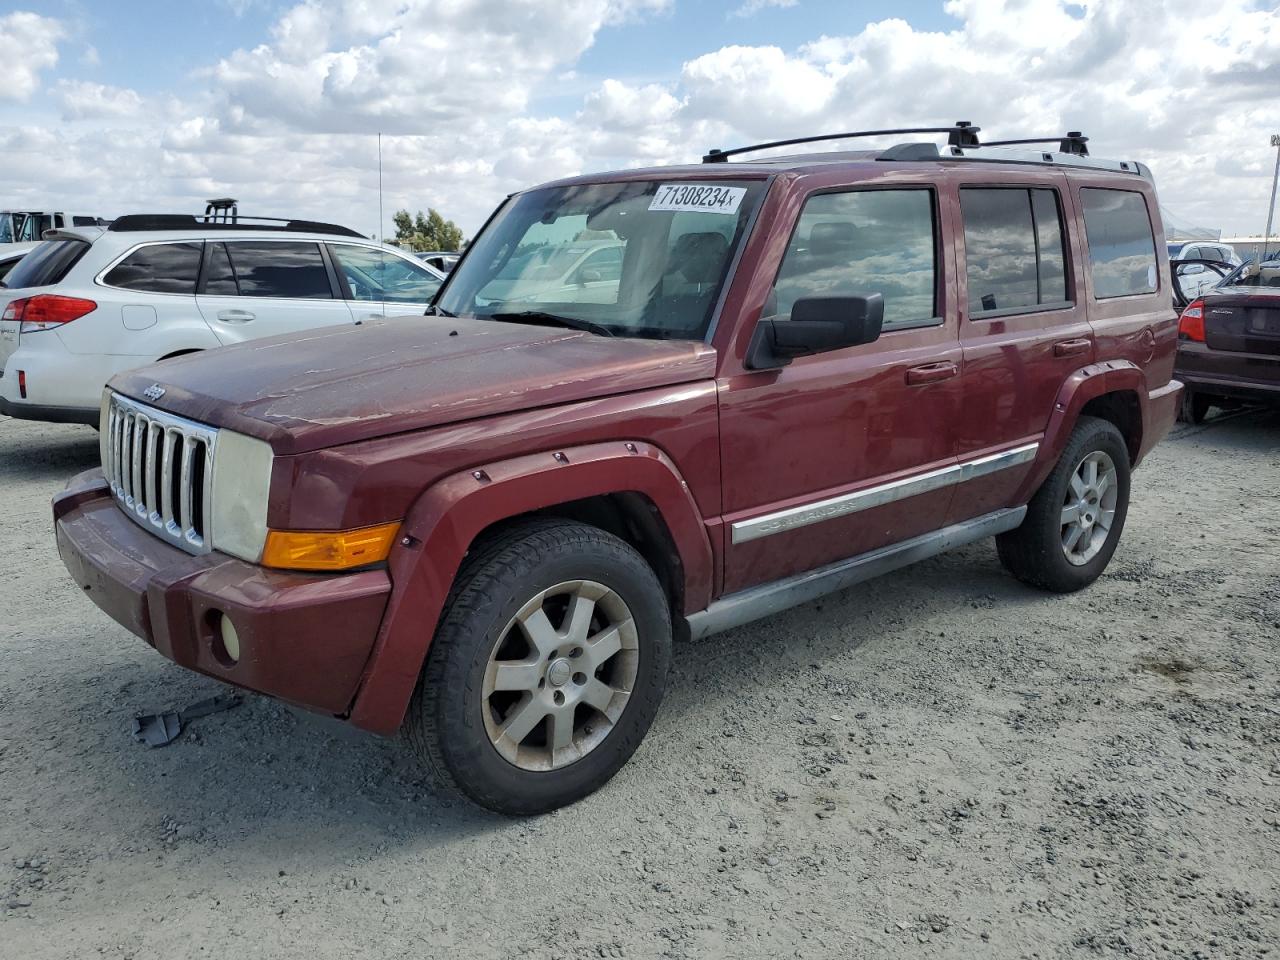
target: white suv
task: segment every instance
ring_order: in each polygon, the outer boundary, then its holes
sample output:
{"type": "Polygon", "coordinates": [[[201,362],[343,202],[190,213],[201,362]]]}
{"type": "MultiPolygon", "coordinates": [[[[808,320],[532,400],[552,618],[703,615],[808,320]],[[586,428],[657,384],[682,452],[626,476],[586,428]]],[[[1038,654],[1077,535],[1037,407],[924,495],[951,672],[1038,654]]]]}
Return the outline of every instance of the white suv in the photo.
{"type": "Polygon", "coordinates": [[[364,238],[345,227],[302,221],[276,221],[268,225],[206,222],[190,216],[140,215],[119,218],[106,229],[91,227],[55,230],[13,268],[0,286],[0,413],[28,419],[97,424],[102,387],[117,372],[170,357],[261,337],[391,315],[422,314],[443,281],[442,275],[417,259],[364,238]]]}

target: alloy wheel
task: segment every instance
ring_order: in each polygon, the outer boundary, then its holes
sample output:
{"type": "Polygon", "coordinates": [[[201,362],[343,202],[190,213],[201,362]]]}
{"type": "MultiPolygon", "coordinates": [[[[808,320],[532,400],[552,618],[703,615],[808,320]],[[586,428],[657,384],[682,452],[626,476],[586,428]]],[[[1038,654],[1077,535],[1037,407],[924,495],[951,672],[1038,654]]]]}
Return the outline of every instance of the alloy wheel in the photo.
{"type": "Polygon", "coordinates": [[[1119,487],[1115,464],[1107,452],[1096,450],[1086,455],[1071,475],[1061,513],[1061,544],[1067,560],[1073,565],[1082,566],[1097,556],[1107,541],[1115,518],[1119,487]]]}
{"type": "Polygon", "coordinates": [[[489,658],[483,679],[482,704],[485,727],[491,743],[502,757],[520,769],[536,771],[556,770],[583,758],[605,740],[624,711],[635,686],[639,663],[638,633],[630,609],[617,593],[597,581],[573,580],[557,584],[529,599],[504,628],[489,658]]]}

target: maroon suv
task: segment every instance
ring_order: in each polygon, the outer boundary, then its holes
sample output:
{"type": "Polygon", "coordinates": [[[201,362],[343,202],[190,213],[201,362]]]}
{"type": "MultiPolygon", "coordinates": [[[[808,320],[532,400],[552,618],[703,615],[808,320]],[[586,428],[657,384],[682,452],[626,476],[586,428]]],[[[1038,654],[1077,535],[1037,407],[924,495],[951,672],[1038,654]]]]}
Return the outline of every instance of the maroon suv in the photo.
{"type": "Polygon", "coordinates": [[[1172,375],[1177,337],[1154,184],[1141,164],[1090,159],[1078,137],[1049,152],[977,145],[974,127],[956,126],[946,147],[914,142],[883,150],[733,162],[714,151],[704,164],[583,176],[521,192],[503,202],[452,273],[426,318],[368,321],[186,357],[117,377],[103,397],[101,469],[78,476],[54,502],[58,548],[72,577],[102,609],[180,665],[389,735],[402,729],[444,782],[491,809],[524,814],[564,805],[601,786],[635,750],[659,708],[674,639],[721,631],[980,538],[996,536],[1001,561],[1016,577],[1051,591],[1075,591],[1099,577],[1117,547],[1128,505],[1131,470],[1171,426],[1181,390],[1172,375]]]}

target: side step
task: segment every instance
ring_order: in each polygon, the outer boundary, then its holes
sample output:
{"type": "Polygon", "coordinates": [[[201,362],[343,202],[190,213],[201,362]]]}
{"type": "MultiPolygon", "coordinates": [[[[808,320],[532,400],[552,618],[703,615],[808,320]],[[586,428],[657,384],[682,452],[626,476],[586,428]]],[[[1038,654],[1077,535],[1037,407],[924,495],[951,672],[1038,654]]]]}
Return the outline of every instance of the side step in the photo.
{"type": "Polygon", "coordinates": [[[690,615],[687,619],[693,640],[730,629],[847,588],[954,548],[1014,529],[1020,525],[1027,511],[1025,506],[998,511],[791,577],[747,589],[721,598],[704,610],[690,615]]]}

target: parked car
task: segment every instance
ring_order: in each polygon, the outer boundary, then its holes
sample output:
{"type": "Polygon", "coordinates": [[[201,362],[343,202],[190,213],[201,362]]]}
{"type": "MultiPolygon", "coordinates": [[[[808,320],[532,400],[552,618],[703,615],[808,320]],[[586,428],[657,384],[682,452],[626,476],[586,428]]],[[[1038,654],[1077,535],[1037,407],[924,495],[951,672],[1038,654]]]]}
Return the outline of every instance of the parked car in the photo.
{"type": "Polygon", "coordinates": [[[461,255],[458,251],[426,251],[415,254],[418,258],[442,274],[448,274],[457,263],[461,255]]]}
{"type": "Polygon", "coordinates": [[[616,241],[581,242],[541,245],[526,253],[517,251],[476,296],[485,306],[520,300],[556,302],[567,298],[577,302],[616,302],[622,267],[624,244],[616,241]]]}
{"type": "Polygon", "coordinates": [[[1052,592],[1082,589],[1105,570],[1126,523],[1131,471],[1172,425],[1182,387],[1172,377],[1177,335],[1155,189],[1145,166],[1064,153],[978,147],[973,126],[956,125],[948,149],[914,142],[878,151],[733,162],[717,151],[704,164],[583,176],[520,192],[505,201],[444,285],[425,324],[373,322],[237,346],[118,375],[102,398],[102,469],[79,475],[53,503],[59,554],[87,597],[178,664],[390,735],[406,726],[416,752],[474,802],[508,813],[531,814],[574,801],[605,783],[633,753],[658,710],[675,639],[723,631],[957,546],[995,535],[1000,560],[1014,576],[1052,592]],[[485,295],[519,251],[541,244],[570,250],[583,230],[614,236],[623,256],[620,282],[608,303],[576,284],[491,304],[485,295]]]}
{"type": "Polygon", "coordinates": [[[1232,266],[1239,266],[1243,261],[1230,244],[1216,241],[1193,241],[1189,242],[1171,242],[1167,244],[1170,260],[1203,260],[1226,263],[1232,266]]]}
{"type": "Polygon", "coordinates": [[[116,372],[154,361],[266,336],[332,325],[349,326],[369,318],[422,313],[443,282],[442,276],[410,256],[367,240],[345,227],[308,222],[212,222],[188,216],[141,215],[121,217],[106,228],[56,229],[9,274],[0,295],[0,412],[20,418],[97,424],[101,390],[116,372]]]}
{"type": "Polygon", "coordinates": [[[1280,406],[1280,261],[1274,260],[1259,264],[1247,262],[1214,287],[1195,298],[1181,311],[1176,376],[1186,384],[1179,418],[1189,423],[1202,423],[1212,406],[1231,408],[1248,401],[1280,406]]]}

